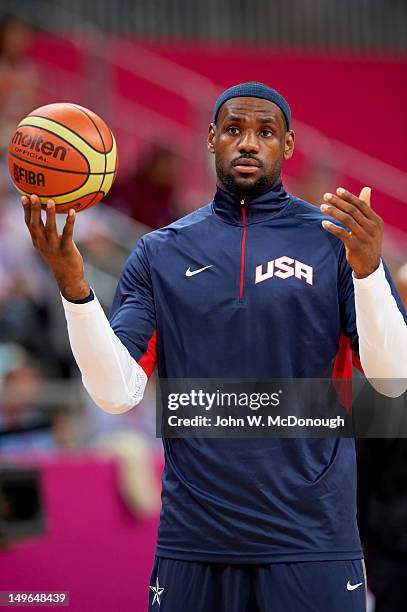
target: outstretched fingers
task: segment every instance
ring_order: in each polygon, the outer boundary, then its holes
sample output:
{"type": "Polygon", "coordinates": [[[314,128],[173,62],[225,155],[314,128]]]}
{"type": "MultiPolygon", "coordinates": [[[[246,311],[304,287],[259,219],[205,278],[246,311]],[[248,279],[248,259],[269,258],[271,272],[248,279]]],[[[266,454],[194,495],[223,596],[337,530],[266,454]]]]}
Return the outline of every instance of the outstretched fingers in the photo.
{"type": "Polygon", "coordinates": [[[336,189],[336,194],[330,193],[325,193],[324,196],[325,203],[319,207],[323,213],[325,213],[341,223],[352,232],[352,234],[364,241],[368,241],[370,237],[375,235],[382,227],[382,220],[371,208],[370,204],[371,194],[371,189],[365,186],[361,192],[359,198],[342,188],[336,189]]]}
{"type": "Polygon", "coordinates": [[[22,198],[21,199],[24,211],[24,217],[26,225],[29,226],[31,217],[31,212],[30,199],[26,196],[22,196],[22,198]]]}
{"type": "Polygon", "coordinates": [[[63,229],[62,237],[61,242],[61,247],[64,249],[68,247],[72,241],[73,237],[73,233],[76,215],[74,209],[70,209],[67,216],[65,225],[63,229]]]}
{"type": "Polygon", "coordinates": [[[323,220],[322,225],[324,229],[337,237],[346,245],[350,243],[352,236],[350,233],[343,228],[327,220],[323,220]]]}
{"type": "Polygon", "coordinates": [[[46,210],[46,222],[45,226],[47,233],[48,239],[52,239],[57,238],[58,235],[56,222],[55,203],[53,200],[48,200],[46,210]]]}
{"type": "Polygon", "coordinates": [[[25,221],[30,233],[34,247],[38,247],[39,242],[45,241],[45,228],[41,216],[41,203],[39,198],[35,195],[21,197],[24,210],[25,221]]]}
{"type": "Polygon", "coordinates": [[[383,230],[383,221],[370,207],[371,191],[370,187],[364,187],[358,197],[342,188],[336,189],[336,194],[328,193],[324,195],[325,204],[321,205],[320,210],[345,226],[345,228],[324,219],[321,224],[325,230],[340,239],[346,247],[346,258],[354,273],[357,278],[364,278],[371,274],[379,266],[381,257],[383,230]]]}
{"type": "Polygon", "coordinates": [[[45,230],[41,215],[41,202],[38,196],[34,195],[30,195],[31,207],[31,215],[30,224],[32,229],[39,230],[43,229],[45,230]]]}

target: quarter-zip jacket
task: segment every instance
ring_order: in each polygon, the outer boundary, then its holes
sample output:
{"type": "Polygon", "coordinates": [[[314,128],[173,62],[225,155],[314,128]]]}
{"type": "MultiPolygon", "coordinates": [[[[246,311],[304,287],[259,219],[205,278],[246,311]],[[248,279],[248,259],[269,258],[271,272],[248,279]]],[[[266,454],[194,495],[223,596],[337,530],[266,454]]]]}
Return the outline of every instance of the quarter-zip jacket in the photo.
{"type": "MultiPolygon", "coordinates": [[[[156,362],[160,378],[317,378],[349,374],[349,347],[357,356],[358,346],[352,276],[341,242],[321,227],[324,217],[319,209],[285,192],[282,183],[256,199],[243,200],[219,188],[212,202],[166,228],[144,235],[127,262],[115,296],[110,320],[112,329],[149,376],[156,362]]],[[[191,439],[163,439],[165,458],[161,514],[156,555],[185,560],[251,563],[286,562],[304,560],[356,559],[362,556],[356,521],[355,453],[353,440],[346,438],[310,439],[191,439]]],[[[405,315],[401,302],[386,271],[399,310],[405,315]]]]}

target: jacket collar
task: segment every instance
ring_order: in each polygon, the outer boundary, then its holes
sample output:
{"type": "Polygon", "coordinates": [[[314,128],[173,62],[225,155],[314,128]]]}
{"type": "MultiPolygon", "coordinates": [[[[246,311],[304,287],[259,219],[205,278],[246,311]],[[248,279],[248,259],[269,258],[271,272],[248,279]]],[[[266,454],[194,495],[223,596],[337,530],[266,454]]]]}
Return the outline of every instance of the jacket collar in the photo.
{"type": "MultiPolygon", "coordinates": [[[[261,195],[253,199],[247,198],[244,201],[246,212],[247,224],[255,223],[269,218],[274,214],[280,211],[285,207],[290,199],[281,182],[279,184],[261,195]]],[[[242,204],[242,200],[237,196],[225,190],[218,187],[212,204],[214,213],[224,221],[238,225],[243,225],[242,204]]]]}

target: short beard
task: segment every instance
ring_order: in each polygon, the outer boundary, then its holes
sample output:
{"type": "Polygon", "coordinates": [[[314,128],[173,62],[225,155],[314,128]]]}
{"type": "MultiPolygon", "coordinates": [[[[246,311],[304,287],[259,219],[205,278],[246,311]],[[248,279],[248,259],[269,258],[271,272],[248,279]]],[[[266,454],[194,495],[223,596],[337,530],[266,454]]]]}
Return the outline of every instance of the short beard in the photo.
{"type": "Polygon", "coordinates": [[[246,187],[237,184],[233,176],[229,173],[216,161],[216,173],[219,181],[224,188],[231,193],[239,197],[247,197],[254,198],[261,195],[275,186],[279,182],[282,166],[282,161],[276,165],[271,174],[261,176],[256,182],[246,187]]]}

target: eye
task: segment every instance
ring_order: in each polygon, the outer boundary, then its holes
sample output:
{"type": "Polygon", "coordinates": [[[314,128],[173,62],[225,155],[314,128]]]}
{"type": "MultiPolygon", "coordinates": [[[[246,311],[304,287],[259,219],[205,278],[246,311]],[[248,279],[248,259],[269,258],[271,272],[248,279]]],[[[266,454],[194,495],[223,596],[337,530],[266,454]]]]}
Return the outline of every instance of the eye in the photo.
{"type": "Polygon", "coordinates": [[[271,129],[267,128],[266,128],[262,130],[261,129],[260,135],[265,138],[271,137],[273,135],[273,131],[271,129]]]}
{"type": "Polygon", "coordinates": [[[237,127],[231,126],[228,129],[227,127],[227,132],[232,135],[236,135],[239,134],[239,129],[237,127]]]}

